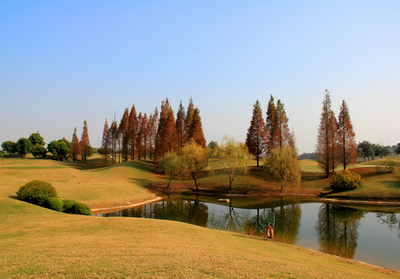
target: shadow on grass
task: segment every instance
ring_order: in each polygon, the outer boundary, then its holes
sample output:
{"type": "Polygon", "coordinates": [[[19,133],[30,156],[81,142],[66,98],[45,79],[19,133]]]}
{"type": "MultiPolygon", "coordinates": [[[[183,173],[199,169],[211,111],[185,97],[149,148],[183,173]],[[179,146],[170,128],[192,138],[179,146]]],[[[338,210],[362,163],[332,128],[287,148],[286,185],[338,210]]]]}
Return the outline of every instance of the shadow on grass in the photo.
{"type": "Polygon", "coordinates": [[[400,182],[399,180],[397,181],[382,181],[382,184],[388,188],[396,189],[400,189],[400,182]]]}
{"type": "Polygon", "coordinates": [[[151,181],[147,179],[133,178],[129,179],[136,185],[149,189],[151,188],[150,183],[151,181]]]}

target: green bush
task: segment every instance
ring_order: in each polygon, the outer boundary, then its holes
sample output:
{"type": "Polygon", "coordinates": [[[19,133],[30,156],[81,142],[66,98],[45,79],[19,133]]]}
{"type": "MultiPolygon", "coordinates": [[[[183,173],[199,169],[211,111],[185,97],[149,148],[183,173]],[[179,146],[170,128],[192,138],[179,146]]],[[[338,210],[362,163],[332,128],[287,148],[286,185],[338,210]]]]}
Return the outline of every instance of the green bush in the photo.
{"type": "Polygon", "coordinates": [[[66,213],[70,213],[74,212],[72,210],[73,206],[77,203],[75,200],[69,200],[67,199],[63,201],[63,207],[62,211],[66,213]]]}
{"type": "Polygon", "coordinates": [[[63,209],[63,203],[62,199],[53,197],[49,198],[48,198],[44,204],[44,206],[50,209],[58,211],[62,211],[63,209]]]}
{"type": "Polygon", "coordinates": [[[57,193],[55,189],[50,183],[39,180],[33,180],[20,187],[18,191],[16,193],[18,199],[29,202],[34,204],[41,205],[49,198],[53,197],[57,197],[57,193]]]}
{"type": "Polygon", "coordinates": [[[77,203],[72,206],[72,213],[74,214],[87,215],[91,216],[92,214],[92,212],[89,206],[83,203],[77,203]]]}
{"type": "Polygon", "coordinates": [[[376,173],[381,174],[387,173],[391,173],[395,172],[397,166],[395,162],[389,159],[387,159],[379,164],[376,168],[376,173]]]}
{"type": "Polygon", "coordinates": [[[336,172],[334,176],[333,175],[332,180],[330,183],[331,188],[335,190],[349,190],[357,188],[361,186],[361,176],[357,173],[352,172],[348,170],[343,170],[345,171],[336,172]]]}

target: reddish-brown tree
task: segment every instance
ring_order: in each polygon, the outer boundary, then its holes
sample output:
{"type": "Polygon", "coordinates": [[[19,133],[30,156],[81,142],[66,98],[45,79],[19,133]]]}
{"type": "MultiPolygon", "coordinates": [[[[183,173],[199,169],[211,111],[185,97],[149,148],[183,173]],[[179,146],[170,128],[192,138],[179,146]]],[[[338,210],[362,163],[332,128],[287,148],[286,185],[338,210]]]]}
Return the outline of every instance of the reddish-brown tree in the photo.
{"type": "Polygon", "coordinates": [[[154,113],[150,115],[149,126],[149,151],[150,161],[152,158],[152,151],[154,152],[155,139],[156,133],[157,135],[158,116],[158,111],[156,106],[154,113]]]}
{"type": "Polygon", "coordinates": [[[271,151],[277,147],[277,141],[278,143],[277,136],[277,129],[276,112],[276,108],[272,94],[271,93],[270,98],[270,99],[268,103],[266,122],[266,128],[268,137],[267,150],[267,154],[270,154],[271,151]]]}
{"type": "Polygon", "coordinates": [[[167,119],[163,137],[163,139],[165,143],[165,149],[163,150],[163,154],[169,151],[173,151],[177,150],[179,145],[178,142],[178,136],[176,128],[175,121],[174,113],[171,107],[169,107],[167,114],[167,119]]]}
{"type": "Polygon", "coordinates": [[[256,156],[257,163],[257,167],[259,167],[259,158],[265,154],[267,150],[268,144],[268,136],[265,124],[263,119],[261,106],[259,101],[257,100],[253,107],[253,113],[249,128],[247,134],[245,144],[252,155],[256,156]]]}
{"type": "Polygon", "coordinates": [[[146,112],[142,117],[142,113],[140,111],[138,119],[138,129],[137,144],[139,160],[140,160],[143,155],[145,160],[146,158],[146,152],[148,136],[148,120],[146,112]]]}
{"type": "Polygon", "coordinates": [[[122,140],[122,157],[123,161],[128,161],[129,153],[129,140],[130,136],[129,131],[129,108],[126,108],[120,122],[119,128],[122,140]]]}
{"type": "Polygon", "coordinates": [[[136,146],[136,139],[138,132],[137,114],[136,112],[135,105],[133,105],[130,112],[129,119],[129,140],[128,147],[131,158],[131,160],[135,160],[136,146]]]}
{"type": "Polygon", "coordinates": [[[179,109],[177,113],[176,124],[177,133],[178,137],[179,147],[182,148],[185,142],[185,120],[186,116],[184,108],[181,100],[180,104],[179,109]]]}
{"type": "Polygon", "coordinates": [[[325,89],[325,98],[323,102],[323,106],[321,115],[320,120],[320,125],[318,131],[317,142],[316,146],[317,160],[319,165],[322,169],[328,178],[334,164],[335,154],[331,151],[335,151],[336,128],[333,121],[334,115],[332,112],[329,91],[325,89]]]}
{"type": "Polygon", "coordinates": [[[82,154],[81,153],[81,145],[80,145],[78,137],[76,131],[76,127],[75,127],[70,148],[70,154],[73,160],[73,161],[77,161],[78,155],[82,154]]]}
{"type": "Polygon", "coordinates": [[[185,133],[184,137],[185,139],[185,143],[189,142],[190,140],[190,131],[193,119],[195,107],[194,106],[192,96],[189,101],[189,104],[187,110],[184,126],[185,126],[185,133]]]}
{"type": "Polygon", "coordinates": [[[189,139],[193,139],[197,144],[204,148],[206,147],[206,142],[204,136],[200,114],[200,110],[197,108],[194,109],[194,110],[192,122],[189,131],[189,139]]]}
{"type": "Polygon", "coordinates": [[[107,142],[111,145],[109,145],[110,147],[109,148],[111,152],[111,159],[112,164],[116,163],[117,157],[117,145],[118,129],[118,125],[116,121],[114,120],[111,125],[110,129],[108,130],[107,139],[108,137],[107,142]]]}
{"type": "Polygon", "coordinates": [[[87,157],[89,157],[91,154],[91,147],[89,139],[88,129],[87,125],[87,121],[85,119],[84,124],[83,131],[82,133],[80,145],[82,157],[83,162],[84,161],[86,161],[87,157]]]}
{"type": "Polygon", "coordinates": [[[165,102],[164,100],[161,105],[160,117],[159,118],[157,133],[155,139],[155,160],[159,160],[164,153],[165,153],[166,147],[166,143],[164,140],[164,136],[167,120],[167,116],[169,108],[169,103],[167,98],[165,102]]]}
{"type": "Polygon", "coordinates": [[[343,166],[344,170],[350,164],[355,162],[358,155],[356,143],[355,138],[355,132],[354,132],[350,117],[349,110],[345,101],[343,99],[338,118],[339,119],[338,124],[338,150],[339,150],[338,154],[339,160],[343,166]]]}
{"type": "Polygon", "coordinates": [[[290,135],[291,137],[290,131],[288,127],[288,119],[285,112],[284,105],[280,100],[277,101],[276,110],[276,133],[277,145],[281,150],[284,146],[289,145],[290,141],[290,135]]]}
{"type": "Polygon", "coordinates": [[[104,157],[105,162],[106,164],[108,163],[109,151],[108,132],[109,128],[106,118],[103,131],[103,135],[101,148],[101,152],[104,157]]]}

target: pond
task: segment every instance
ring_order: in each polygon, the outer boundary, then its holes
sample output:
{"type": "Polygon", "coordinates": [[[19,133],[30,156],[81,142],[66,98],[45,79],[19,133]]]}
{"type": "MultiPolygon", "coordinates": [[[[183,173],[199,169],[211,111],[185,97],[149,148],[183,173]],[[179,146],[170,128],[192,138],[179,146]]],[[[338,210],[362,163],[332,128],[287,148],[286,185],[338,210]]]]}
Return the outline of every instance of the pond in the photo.
{"type": "Polygon", "coordinates": [[[189,197],[177,196],[171,196],[160,201],[132,208],[114,212],[100,214],[96,216],[109,217],[114,217],[118,216],[162,219],[179,221],[214,229],[231,231],[246,234],[251,230],[252,235],[264,236],[268,225],[268,212],[275,212],[274,240],[296,245],[343,257],[357,260],[376,265],[400,270],[400,208],[381,208],[377,207],[361,208],[343,206],[306,200],[299,200],[280,198],[269,199],[263,198],[232,198],[228,202],[220,203],[217,198],[193,196],[189,197]]]}

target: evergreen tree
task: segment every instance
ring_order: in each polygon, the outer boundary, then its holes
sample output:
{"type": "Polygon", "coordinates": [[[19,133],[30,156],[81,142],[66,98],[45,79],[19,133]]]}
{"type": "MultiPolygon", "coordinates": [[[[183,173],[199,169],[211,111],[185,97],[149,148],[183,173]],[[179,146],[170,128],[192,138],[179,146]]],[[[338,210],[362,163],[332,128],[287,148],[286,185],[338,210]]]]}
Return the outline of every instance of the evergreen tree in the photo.
{"type": "Polygon", "coordinates": [[[109,151],[109,147],[108,136],[109,126],[106,118],[103,131],[103,135],[101,149],[102,152],[101,152],[104,157],[105,162],[106,164],[108,163],[109,151]]]}
{"type": "Polygon", "coordinates": [[[118,129],[118,125],[116,121],[114,120],[111,125],[111,126],[108,131],[107,137],[107,141],[109,145],[109,149],[111,152],[111,159],[112,164],[116,163],[117,149],[117,145],[118,129]]]}
{"type": "Polygon", "coordinates": [[[160,115],[158,125],[157,133],[155,139],[155,160],[159,160],[164,153],[165,153],[166,147],[166,142],[164,141],[164,137],[165,129],[167,121],[167,115],[169,108],[169,103],[167,98],[166,101],[162,101],[160,115]]]}
{"type": "Polygon", "coordinates": [[[76,127],[75,127],[70,148],[70,154],[73,160],[73,161],[77,161],[78,155],[82,154],[81,153],[81,147],[76,131],[76,127]]]}
{"type": "Polygon", "coordinates": [[[259,101],[257,100],[253,107],[253,113],[249,128],[247,134],[245,144],[252,155],[256,156],[257,163],[257,167],[259,167],[259,157],[264,155],[267,150],[268,144],[268,136],[265,124],[262,115],[262,111],[261,106],[259,101]]]}
{"type": "Polygon", "coordinates": [[[190,131],[193,119],[195,107],[194,106],[192,97],[191,96],[187,110],[184,126],[185,126],[185,143],[189,142],[190,140],[190,131]]]}
{"type": "Polygon", "coordinates": [[[87,125],[87,121],[85,119],[84,124],[84,125],[80,143],[81,147],[82,160],[85,161],[86,161],[87,157],[91,156],[92,152],[92,150],[89,139],[88,129],[87,125]]]}
{"type": "Polygon", "coordinates": [[[280,100],[277,101],[276,110],[276,133],[277,145],[281,150],[284,146],[289,145],[290,139],[290,132],[288,126],[288,119],[285,112],[284,105],[280,100]]]}
{"type": "Polygon", "coordinates": [[[158,117],[158,110],[156,106],[154,113],[150,115],[149,124],[149,151],[150,161],[152,158],[152,150],[154,153],[155,142],[155,138],[157,133],[158,117]]]}
{"type": "Polygon", "coordinates": [[[185,142],[185,120],[186,116],[184,108],[181,100],[180,104],[179,109],[177,113],[176,123],[177,135],[178,135],[179,147],[182,148],[185,142]]]}
{"type": "Polygon", "coordinates": [[[148,144],[149,142],[149,122],[147,114],[145,112],[142,120],[141,129],[140,129],[142,137],[143,147],[144,154],[143,154],[145,161],[147,157],[148,144]]]}
{"type": "Polygon", "coordinates": [[[123,161],[128,161],[129,153],[129,141],[130,137],[129,128],[129,108],[126,108],[123,115],[122,119],[121,119],[119,127],[122,139],[122,157],[123,161]]]}
{"type": "Polygon", "coordinates": [[[270,98],[268,105],[266,121],[266,126],[268,142],[267,147],[267,154],[270,154],[272,150],[276,148],[277,146],[277,129],[276,112],[276,108],[272,94],[271,93],[270,98]]]}
{"type": "Polygon", "coordinates": [[[143,133],[142,135],[143,131],[142,127],[143,123],[143,117],[141,111],[139,114],[137,124],[138,122],[138,133],[136,139],[136,145],[138,153],[138,158],[140,161],[142,153],[143,133]]]}
{"type": "Polygon", "coordinates": [[[163,139],[165,143],[165,149],[163,150],[163,154],[169,151],[173,151],[177,150],[179,145],[178,142],[178,136],[175,121],[174,113],[171,107],[169,107],[167,114],[167,119],[163,137],[163,139]]]}
{"type": "Polygon", "coordinates": [[[343,99],[338,118],[339,119],[338,124],[338,130],[339,152],[338,156],[341,163],[346,170],[347,165],[355,162],[358,156],[356,148],[355,134],[353,128],[350,117],[349,110],[345,101],[343,99]]]}
{"type": "Polygon", "coordinates": [[[197,108],[195,108],[194,111],[192,120],[191,125],[189,131],[189,139],[193,139],[197,144],[204,148],[206,147],[206,142],[204,136],[200,114],[200,110],[197,108]]]}
{"type": "Polygon", "coordinates": [[[323,102],[323,106],[321,115],[320,120],[320,125],[318,131],[317,142],[316,146],[317,160],[319,165],[322,169],[327,177],[329,177],[329,174],[332,169],[332,166],[334,166],[335,155],[332,151],[336,150],[335,149],[336,128],[333,121],[334,115],[332,112],[329,91],[325,89],[325,99],[323,102]]]}
{"type": "Polygon", "coordinates": [[[135,105],[133,105],[129,116],[129,148],[131,159],[131,160],[135,160],[136,146],[136,139],[138,132],[137,114],[136,112],[135,105]]]}

